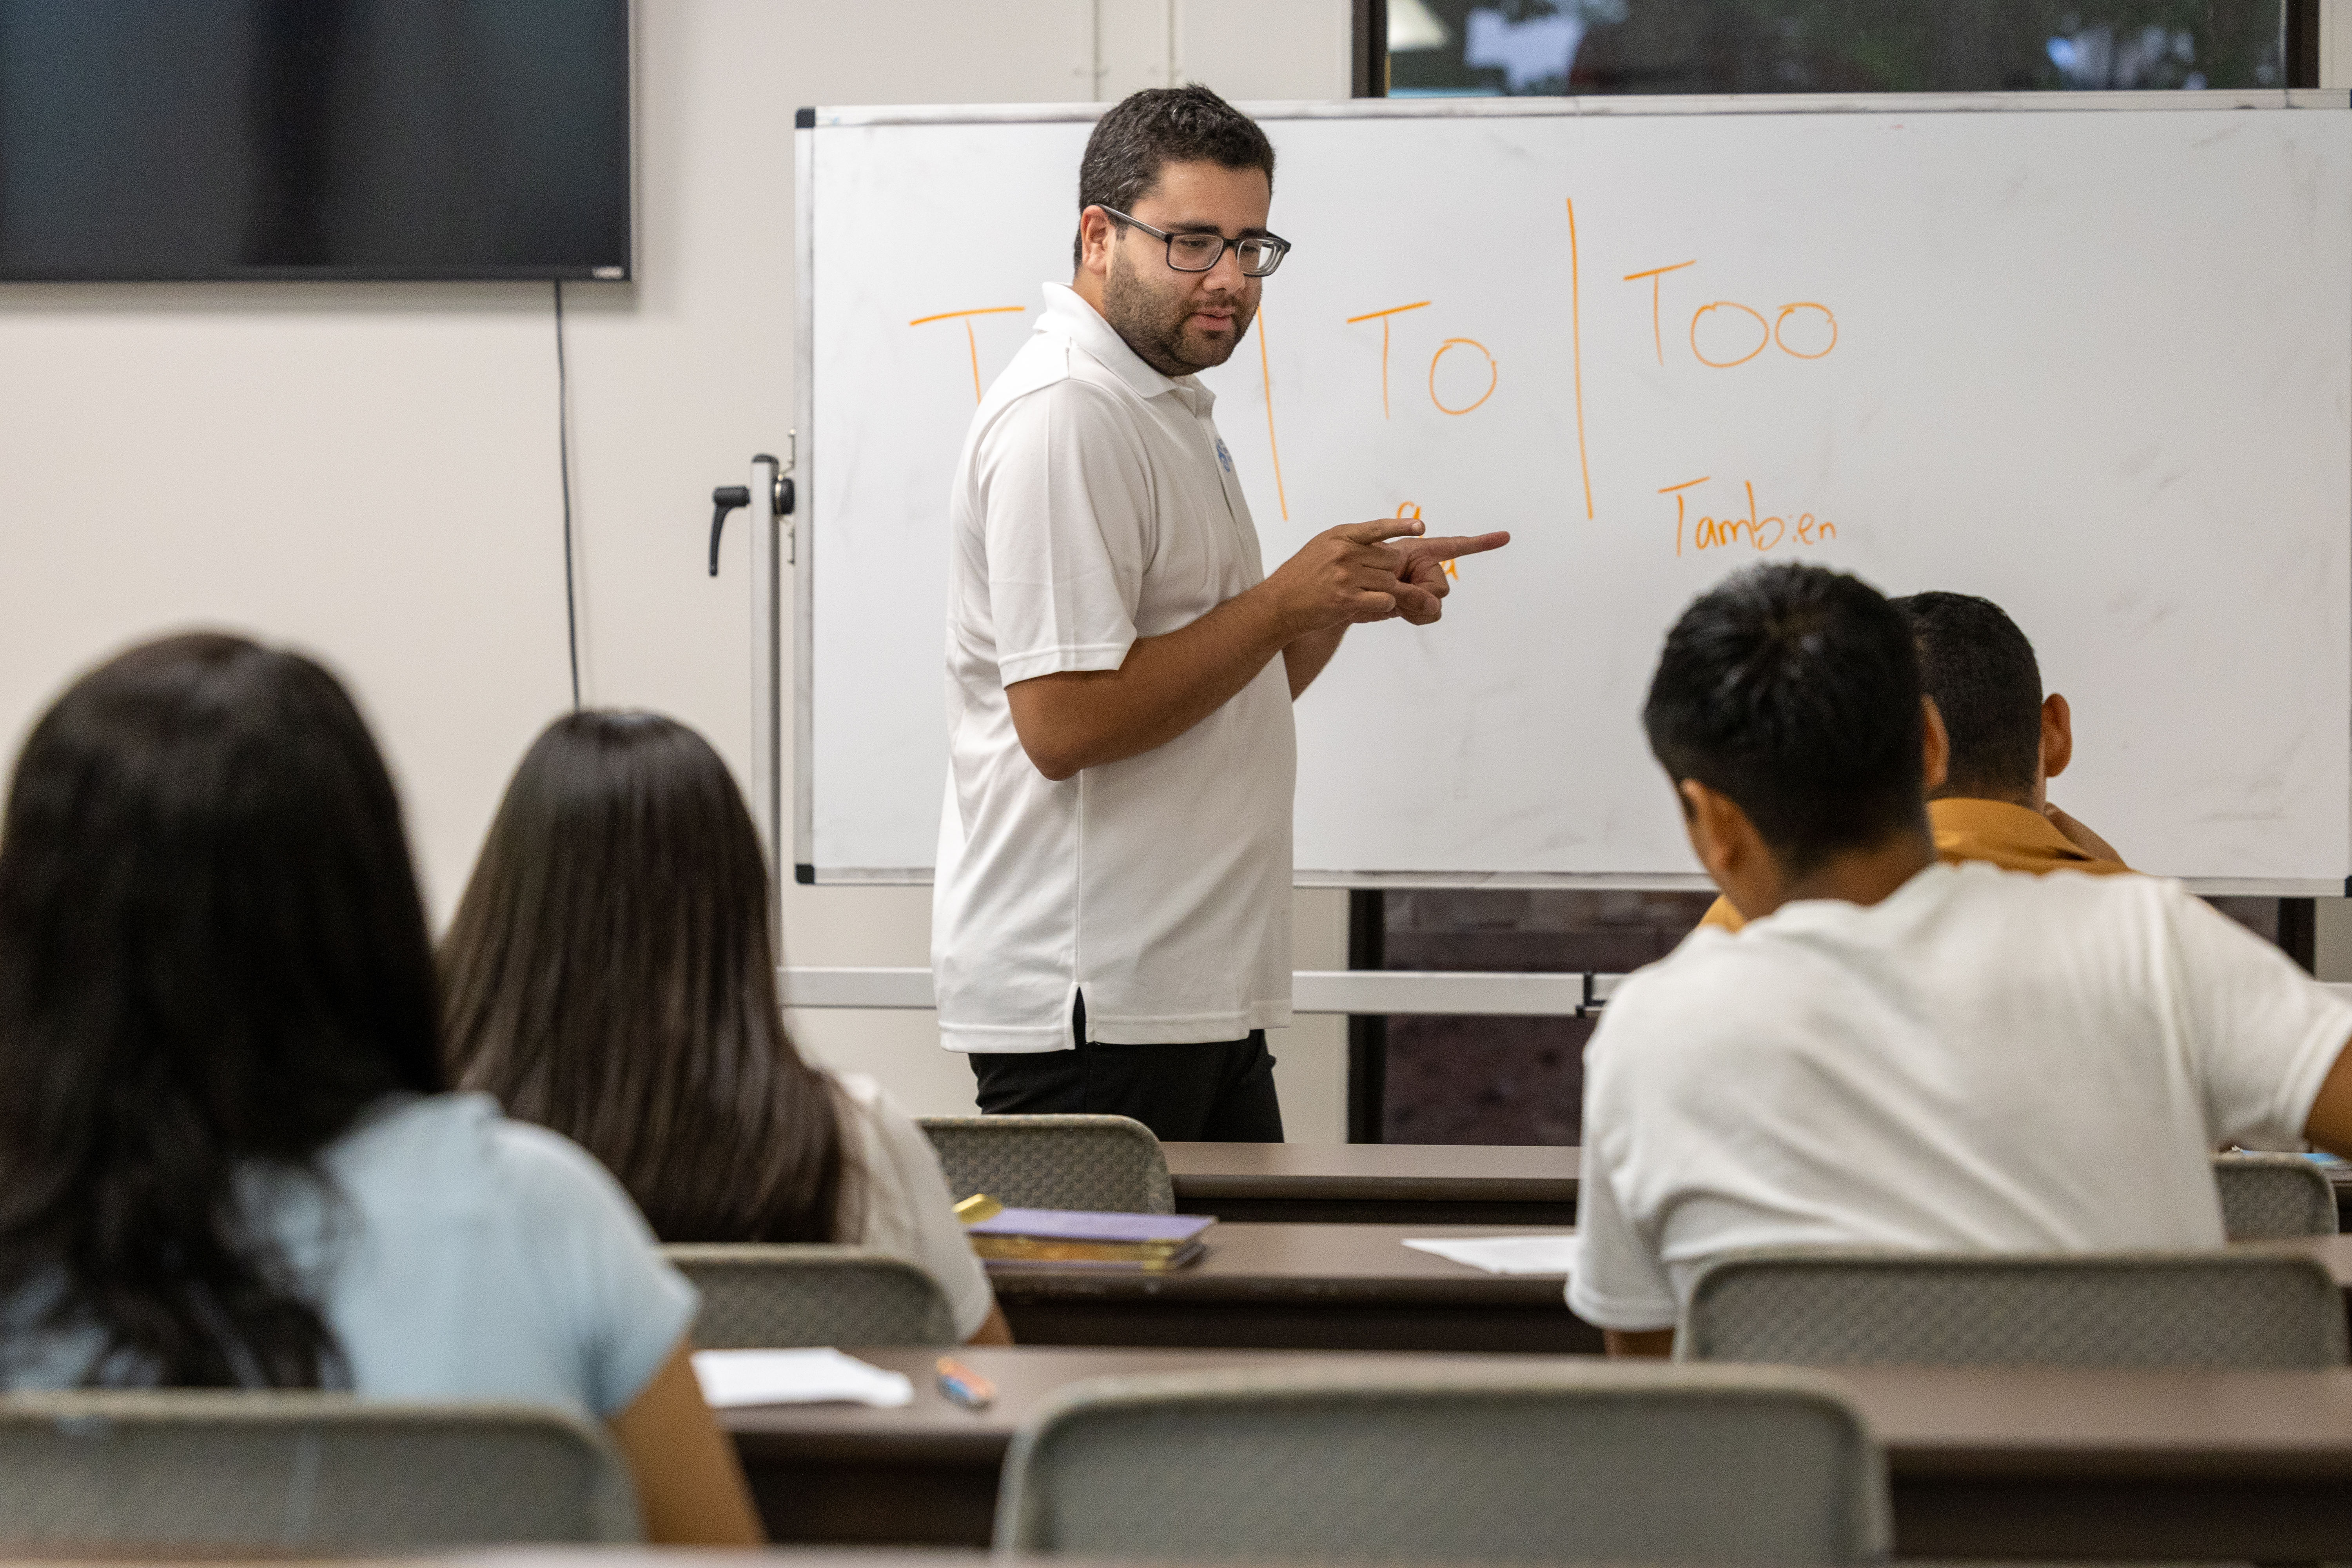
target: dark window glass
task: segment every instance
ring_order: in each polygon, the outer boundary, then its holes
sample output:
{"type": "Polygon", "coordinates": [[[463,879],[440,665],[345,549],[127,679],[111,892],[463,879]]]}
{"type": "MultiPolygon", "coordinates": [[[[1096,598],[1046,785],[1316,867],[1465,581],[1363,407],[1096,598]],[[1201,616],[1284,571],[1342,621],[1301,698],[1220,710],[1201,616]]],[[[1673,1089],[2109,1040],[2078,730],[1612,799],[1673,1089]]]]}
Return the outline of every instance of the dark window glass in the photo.
{"type": "Polygon", "coordinates": [[[1534,94],[1839,92],[2262,88],[2285,85],[2286,6],[2225,0],[2142,0],[2100,5],[2037,0],[1941,0],[1935,4],[1892,4],[1885,0],[1386,0],[1391,96],[1534,94]]]}

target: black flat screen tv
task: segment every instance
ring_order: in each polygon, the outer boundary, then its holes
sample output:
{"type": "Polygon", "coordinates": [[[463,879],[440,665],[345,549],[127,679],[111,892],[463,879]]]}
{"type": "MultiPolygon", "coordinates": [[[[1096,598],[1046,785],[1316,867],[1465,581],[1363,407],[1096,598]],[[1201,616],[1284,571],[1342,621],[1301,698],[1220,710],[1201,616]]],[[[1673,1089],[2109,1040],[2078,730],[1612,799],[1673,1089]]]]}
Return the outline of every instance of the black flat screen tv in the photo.
{"type": "Polygon", "coordinates": [[[626,279],[632,271],[629,0],[0,0],[0,280],[626,279]]]}

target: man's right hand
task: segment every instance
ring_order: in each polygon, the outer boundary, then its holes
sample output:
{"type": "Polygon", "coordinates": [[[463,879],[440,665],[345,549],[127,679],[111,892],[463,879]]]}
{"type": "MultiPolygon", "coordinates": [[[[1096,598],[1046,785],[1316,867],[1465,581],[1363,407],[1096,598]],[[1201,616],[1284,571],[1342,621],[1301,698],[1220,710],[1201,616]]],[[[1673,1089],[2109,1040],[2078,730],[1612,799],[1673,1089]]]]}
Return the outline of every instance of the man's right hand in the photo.
{"type": "Polygon", "coordinates": [[[1388,619],[1402,613],[1433,616],[1438,602],[1427,591],[1399,577],[1406,561],[1402,552],[1384,543],[1386,540],[1421,535],[1424,526],[1418,520],[1390,518],[1339,527],[1318,535],[1266,579],[1264,586],[1275,602],[1276,614],[1287,636],[1295,638],[1339,626],[1388,619]]]}

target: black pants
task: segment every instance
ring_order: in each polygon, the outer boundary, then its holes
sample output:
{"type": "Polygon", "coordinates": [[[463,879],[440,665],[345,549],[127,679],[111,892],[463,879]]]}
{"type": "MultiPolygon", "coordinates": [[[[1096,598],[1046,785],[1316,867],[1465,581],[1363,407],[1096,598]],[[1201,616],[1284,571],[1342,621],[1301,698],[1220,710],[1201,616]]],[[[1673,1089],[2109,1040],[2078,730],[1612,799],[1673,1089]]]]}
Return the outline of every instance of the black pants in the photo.
{"type": "Polygon", "coordinates": [[[1034,1053],[973,1053],[971,1058],[978,1082],[978,1102],[985,1114],[1103,1113],[1127,1115],[1143,1123],[1164,1142],[1283,1142],[1283,1130],[1269,1051],[1262,1029],[1241,1040],[1196,1044],[1085,1043],[1084,1004],[1080,998],[1074,1016],[1075,1048],[1034,1053]]]}

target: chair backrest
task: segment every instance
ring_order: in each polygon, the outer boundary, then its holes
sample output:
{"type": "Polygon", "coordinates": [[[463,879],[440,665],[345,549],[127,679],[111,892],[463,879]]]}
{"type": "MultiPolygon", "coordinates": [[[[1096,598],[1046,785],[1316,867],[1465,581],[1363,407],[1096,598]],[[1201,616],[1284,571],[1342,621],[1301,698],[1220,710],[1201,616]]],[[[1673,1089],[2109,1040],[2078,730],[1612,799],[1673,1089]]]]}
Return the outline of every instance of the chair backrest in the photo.
{"type": "Polygon", "coordinates": [[[824,1245],[743,1245],[688,1244],[666,1246],[663,1253],[701,1290],[702,1301],[693,1337],[699,1349],[722,1349],[953,1343],[957,1339],[950,1307],[940,1285],[926,1271],[903,1258],[860,1248],[824,1245]]]}
{"type": "Polygon", "coordinates": [[[14,1555],[44,1548],[300,1552],[407,1551],[505,1542],[629,1542],[642,1541],[633,1481],[604,1430],[562,1411],[541,1406],[383,1404],[322,1392],[107,1391],[11,1394],[0,1401],[0,1548],[14,1555]]]}
{"type": "Polygon", "coordinates": [[[1882,1556],[1889,1539],[1884,1456],[1846,1396],[1825,1378],[1785,1370],[1591,1363],[1487,1368],[1264,1370],[1101,1378],[1065,1386],[1016,1434],[1005,1464],[995,1532],[998,1552],[1049,1552],[1188,1561],[1853,1563],[1882,1556]]]}
{"type": "Polygon", "coordinates": [[[2326,1268],[2315,1258],[2281,1254],[2206,1252],[2016,1256],[1792,1250],[1732,1254],[1704,1266],[1694,1279],[1676,1338],[1677,1358],[1828,1366],[1889,1363],[2102,1367],[2284,1369],[2341,1366],[2347,1360],[2346,1302],[2326,1268]]]}
{"type": "Polygon", "coordinates": [[[1116,1212],[1173,1213],[1175,1199],[1163,1150],[1150,1129],[1130,1118],[1108,1115],[999,1115],[918,1119],[937,1152],[957,1201],[983,1192],[1009,1206],[1116,1212]]]}
{"type": "Polygon", "coordinates": [[[2215,1156],[2213,1167],[2228,1240],[2234,1242],[2338,1234],[2339,1219],[2333,1184],[2323,1171],[2309,1161],[2294,1154],[2252,1153],[2215,1156]]]}

